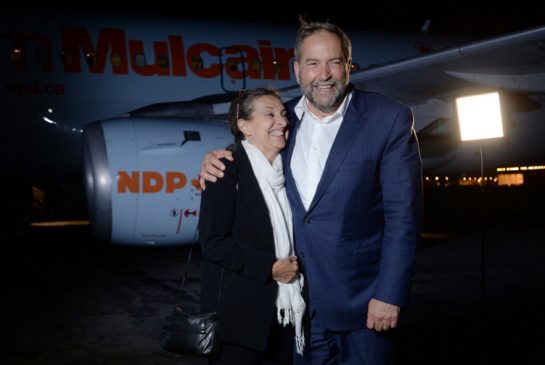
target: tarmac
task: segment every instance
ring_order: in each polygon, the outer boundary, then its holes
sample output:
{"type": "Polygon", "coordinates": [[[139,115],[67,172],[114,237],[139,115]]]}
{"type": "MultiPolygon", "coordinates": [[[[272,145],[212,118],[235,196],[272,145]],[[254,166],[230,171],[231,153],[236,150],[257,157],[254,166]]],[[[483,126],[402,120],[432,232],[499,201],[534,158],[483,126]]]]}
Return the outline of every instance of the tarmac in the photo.
{"type": "MultiPolygon", "coordinates": [[[[538,186],[520,189],[487,188],[482,206],[478,189],[468,188],[427,189],[425,195],[425,233],[417,261],[409,308],[403,312],[398,329],[398,353],[396,365],[407,364],[545,364],[545,201],[545,187],[538,186]]],[[[189,310],[198,308],[201,255],[197,247],[189,271],[189,279],[182,294],[179,284],[190,246],[157,248],[116,246],[93,240],[87,226],[57,228],[33,228],[28,238],[14,240],[2,239],[0,250],[0,283],[3,294],[0,300],[0,365],[33,364],[55,365],[124,364],[205,365],[206,360],[173,354],[162,349],[159,342],[162,320],[180,299],[189,310]]]]}

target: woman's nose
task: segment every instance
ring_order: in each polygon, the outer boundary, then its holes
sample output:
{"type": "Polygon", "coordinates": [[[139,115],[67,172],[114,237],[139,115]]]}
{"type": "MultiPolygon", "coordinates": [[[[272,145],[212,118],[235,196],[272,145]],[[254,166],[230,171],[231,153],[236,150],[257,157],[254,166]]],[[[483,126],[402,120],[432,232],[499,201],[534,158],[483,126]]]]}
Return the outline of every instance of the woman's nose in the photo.
{"type": "Polygon", "coordinates": [[[284,127],[285,126],[289,123],[288,122],[286,118],[284,117],[278,117],[276,123],[284,127]]]}

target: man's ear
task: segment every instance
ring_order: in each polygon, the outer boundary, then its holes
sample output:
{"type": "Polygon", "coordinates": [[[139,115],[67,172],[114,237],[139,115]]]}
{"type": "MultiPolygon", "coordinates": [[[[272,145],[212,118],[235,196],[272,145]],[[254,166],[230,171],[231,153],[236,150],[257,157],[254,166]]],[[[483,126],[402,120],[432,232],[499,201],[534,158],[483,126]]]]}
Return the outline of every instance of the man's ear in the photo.
{"type": "Polygon", "coordinates": [[[294,70],[294,74],[296,78],[297,82],[298,84],[299,82],[298,76],[299,74],[299,63],[296,61],[294,61],[293,66],[294,70]]]}

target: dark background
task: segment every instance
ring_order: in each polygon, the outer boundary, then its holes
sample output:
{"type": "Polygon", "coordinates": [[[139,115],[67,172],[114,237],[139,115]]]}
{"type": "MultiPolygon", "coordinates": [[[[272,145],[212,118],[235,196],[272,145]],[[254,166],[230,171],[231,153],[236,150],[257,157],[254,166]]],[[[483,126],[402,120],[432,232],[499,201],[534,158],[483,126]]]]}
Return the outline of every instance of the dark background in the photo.
{"type": "MultiPolygon", "coordinates": [[[[519,364],[544,364],[545,329],[545,190],[543,185],[510,188],[490,187],[482,194],[478,187],[426,188],[424,226],[426,233],[417,260],[410,308],[404,313],[400,324],[398,365],[519,364]],[[482,289],[483,282],[486,286],[485,296],[482,289]]],[[[205,365],[204,360],[179,357],[161,349],[159,342],[162,320],[180,298],[179,280],[188,252],[188,246],[153,248],[114,246],[98,242],[91,237],[87,227],[33,228],[27,237],[17,240],[0,236],[0,285],[3,294],[0,309],[0,364],[85,365],[89,364],[144,365],[205,365]]],[[[460,36],[485,37],[545,24],[545,11],[534,4],[518,1],[506,6],[475,0],[424,2],[414,3],[398,1],[342,1],[320,0],[322,5],[277,1],[226,1],[220,4],[202,2],[149,0],[153,5],[134,5],[138,2],[89,0],[89,3],[61,5],[61,1],[27,1],[16,4],[4,0],[0,11],[97,13],[104,12],[145,14],[283,23],[289,25],[296,24],[298,15],[303,14],[309,20],[330,21],[341,26],[375,30],[418,31],[426,19],[431,19],[430,32],[460,36]]],[[[187,291],[181,296],[186,305],[196,307],[199,295],[199,270],[202,259],[197,250],[194,258],[187,291]]]]}
{"type": "Polygon", "coordinates": [[[44,1],[31,0],[19,3],[4,1],[0,8],[4,12],[23,9],[27,11],[78,12],[92,13],[105,12],[165,15],[192,18],[237,20],[295,24],[299,15],[303,15],[309,20],[330,21],[344,27],[355,27],[365,29],[411,31],[418,31],[427,18],[431,20],[430,32],[462,36],[475,36],[484,37],[545,24],[545,2],[525,0],[521,1],[509,1],[504,5],[496,1],[444,0],[430,1],[379,0],[369,1],[333,1],[329,0],[311,1],[262,0],[209,2],[172,0],[162,1],[141,0],[137,1],[117,0],[110,1],[100,0],[67,3],[68,0],[44,1]]]}

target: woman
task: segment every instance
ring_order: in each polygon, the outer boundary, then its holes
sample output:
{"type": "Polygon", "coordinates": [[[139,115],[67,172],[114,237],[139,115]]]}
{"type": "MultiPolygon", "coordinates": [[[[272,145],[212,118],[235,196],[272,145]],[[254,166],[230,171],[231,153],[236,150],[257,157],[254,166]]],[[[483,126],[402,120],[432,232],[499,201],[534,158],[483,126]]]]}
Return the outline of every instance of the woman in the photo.
{"type": "Polygon", "coordinates": [[[286,112],[281,99],[273,89],[260,88],[242,91],[232,103],[229,112],[229,121],[237,142],[233,153],[234,161],[223,160],[226,166],[224,178],[215,183],[209,183],[202,195],[199,229],[199,239],[205,261],[203,267],[202,279],[201,310],[206,311],[217,310],[222,351],[219,358],[210,360],[210,364],[291,364],[294,333],[298,352],[302,352],[304,340],[301,324],[305,306],[301,293],[303,278],[298,272],[297,258],[293,256],[293,241],[291,213],[284,186],[284,178],[280,151],[285,147],[288,128],[286,112]]]}

